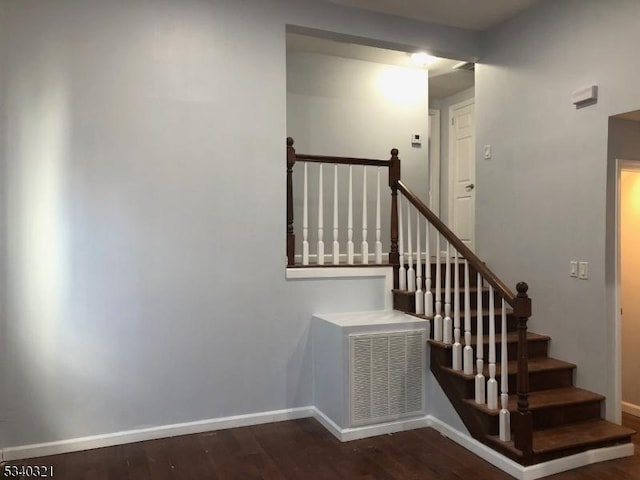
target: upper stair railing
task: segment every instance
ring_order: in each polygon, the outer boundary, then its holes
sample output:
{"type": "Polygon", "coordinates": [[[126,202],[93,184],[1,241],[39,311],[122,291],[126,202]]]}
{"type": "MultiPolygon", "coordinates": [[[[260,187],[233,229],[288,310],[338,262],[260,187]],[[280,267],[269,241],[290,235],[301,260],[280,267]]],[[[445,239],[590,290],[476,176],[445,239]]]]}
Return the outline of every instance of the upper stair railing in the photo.
{"type": "Polygon", "coordinates": [[[370,264],[370,258],[376,264],[383,264],[382,237],[382,214],[381,188],[382,171],[390,169],[397,156],[397,149],[392,150],[390,160],[383,160],[298,154],[293,146],[294,140],[289,136],[287,144],[287,263],[289,267],[300,265],[325,265],[328,259],[334,266],[341,265],[370,264]],[[303,174],[302,207],[302,254],[300,263],[296,261],[296,237],[294,231],[294,203],[293,170],[297,162],[302,162],[304,166],[303,174]],[[325,165],[333,165],[333,186],[332,190],[333,218],[333,241],[330,255],[326,253],[324,237],[324,169],[325,165]],[[347,219],[346,256],[345,262],[341,262],[340,205],[345,203],[341,197],[339,186],[339,165],[345,165],[348,169],[347,219]],[[362,199],[359,205],[362,224],[362,240],[357,256],[354,241],[354,202],[354,166],[362,166],[362,181],[357,185],[362,191],[362,199]],[[375,237],[372,256],[369,251],[368,206],[371,200],[367,192],[367,186],[369,182],[369,173],[375,167],[376,188],[375,192],[375,237]],[[317,244],[315,248],[315,262],[311,261],[310,227],[309,223],[310,211],[309,201],[312,188],[317,197],[317,244]],[[317,180],[317,188],[308,186],[310,179],[317,180]],[[309,164],[317,164],[317,169],[310,173],[309,164]]]}
{"type": "Polygon", "coordinates": [[[398,149],[392,149],[390,160],[377,160],[296,154],[293,139],[287,138],[287,250],[288,266],[296,266],[294,223],[293,167],[297,161],[305,162],[303,177],[302,265],[310,265],[308,212],[308,163],[318,163],[318,225],[317,264],[325,265],[323,233],[323,177],[322,164],[334,164],[332,265],[340,265],[338,174],[337,165],[348,165],[347,230],[347,265],[354,265],[353,220],[353,165],[363,165],[362,200],[362,242],[360,250],[360,264],[369,264],[367,217],[367,166],[377,167],[375,264],[382,264],[380,180],[380,169],[388,169],[388,182],[391,192],[388,263],[394,267],[394,289],[415,294],[410,310],[433,321],[433,340],[452,346],[452,369],[467,375],[474,375],[474,346],[472,342],[472,285],[474,281],[476,294],[475,401],[499,412],[500,441],[511,442],[511,419],[509,409],[509,365],[507,351],[507,316],[512,315],[517,323],[517,415],[513,422],[514,446],[525,459],[532,457],[532,418],[529,406],[529,385],[527,335],[527,323],[531,313],[531,299],[527,296],[528,286],[523,282],[517,283],[515,295],[468,247],[402,182],[398,149]],[[484,319],[483,298],[488,288],[488,366],[485,370],[484,347],[484,319]],[[500,310],[500,342],[496,340],[496,309],[500,310]],[[500,346],[500,374],[498,370],[496,348],[500,346]],[[424,241],[420,236],[424,224],[424,241]],[[415,234],[411,229],[415,218],[415,234]],[[477,278],[470,277],[473,269],[477,278]],[[431,251],[435,242],[435,256],[431,251]],[[431,267],[435,262],[434,275],[431,267]]]}

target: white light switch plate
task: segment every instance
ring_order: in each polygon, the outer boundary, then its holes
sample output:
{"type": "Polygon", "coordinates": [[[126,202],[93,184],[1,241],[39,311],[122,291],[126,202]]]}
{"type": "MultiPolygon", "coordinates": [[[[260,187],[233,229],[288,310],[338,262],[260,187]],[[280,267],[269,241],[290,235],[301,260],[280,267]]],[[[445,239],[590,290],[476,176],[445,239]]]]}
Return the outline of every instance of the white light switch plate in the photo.
{"type": "Polygon", "coordinates": [[[578,262],[576,261],[570,261],[570,277],[578,278],[578,262]]]}
{"type": "Polygon", "coordinates": [[[588,275],[588,262],[579,262],[578,265],[578,278],[585,280],[589,278],[588,275]]]}

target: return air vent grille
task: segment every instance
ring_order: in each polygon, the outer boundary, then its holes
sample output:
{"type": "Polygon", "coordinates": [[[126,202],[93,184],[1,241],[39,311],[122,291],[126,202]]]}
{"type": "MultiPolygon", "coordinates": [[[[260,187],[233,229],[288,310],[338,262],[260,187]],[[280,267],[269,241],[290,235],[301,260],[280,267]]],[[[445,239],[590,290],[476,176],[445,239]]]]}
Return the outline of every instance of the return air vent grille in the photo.
{"type": "Polygon", "coordinates": [[[350,382],[351,422],[353,426],[390,420],[423,413],[423,394],[425,343],[424,331],[419,330],[380,334],[350,335],[350,382]]]}

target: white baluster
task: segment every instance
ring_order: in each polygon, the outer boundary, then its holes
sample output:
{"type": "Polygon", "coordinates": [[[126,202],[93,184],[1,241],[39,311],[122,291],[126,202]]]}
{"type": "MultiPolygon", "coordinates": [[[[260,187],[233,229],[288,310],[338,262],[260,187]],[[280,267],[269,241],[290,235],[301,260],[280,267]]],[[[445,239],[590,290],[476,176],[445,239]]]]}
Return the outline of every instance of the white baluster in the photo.
{"type": "Polygon", "coordinates": [[[445,275],[444,312],[445,316],[443,320],[443,342],[446,344],[452,344],[452,330],[451,307],[451,264],[450,245],[447,241],[446,256],[445,275]]]}
{"type": "Polygon", "coordinates": [[[436,269],[435,292],[435,304],[434,327],[434,341],[443,341],[443,325],[442,308],[441,285],[442,281],[441,272],[441,262],[440,239],[440,234],[436,229],[436,269]]]}
{"type": "Polygon", "coordinates": [[[377,172],[377,189],[376,212],[376,239],[375,250],[376,264],[382,264],[382,253],[381,230],[381,205],[380,184],[381,186],[380,175],[381,167],[378,167],[377,172]]]}
{"type": "Polygon", "coordinates": [[[368,232],[367,209],[367,184],[366,165],[363,168],[362,210],[362,232],[361,257],[362,264],[369,264],[368,244],[368,240],[367,236],[368,232]]]}
{"type": "Polygon", "coordinates": [[[431,272],[430,247],[430,232],[429,223],[428,219],[425,223],[426,252],[425,267],[425,284],[424,303],[425,315],[430,318],[433,318],[433,296],[431,291],[432,287],[431,272]]]}
{"type": "Polygon", "coordinates": [[[485,377],[483,373],[484,367],[483,319],[483,304],[482,277],[478,272],[477,277],[477,324],[476,371],[477,373],[475,379],[475,400],[477,404],[484,404],[486,401],[486,386],[485,377]]]}
{"type": "Polygon", "coordinates": [[[318,184],[319,188],[318,199],[318,265],[324,265],[324,249],[323,232],[324,234],[323,225],[323,169],[323,165],[319,163],[319,177],[318,184]]]}
{"type": "Polygon", "coordinates": [[[303,265],[309,265],[309,253],[308,230],[308,164],[306,161],[304,165],[303,198],[303,257],[302,261],[303,265]]]}
{"type": "Polygon", "coordinates": [[[415,302],[416,314],[424,314],[424,294],[422,290],[422,264],[421,260],[420,221],[420,213],[416,208],[416,242],[417,246],[416,259],[416,285],[415,302]]]}
{"type": "Polygon", "coordinates": [[[353,167],[351,164],[349,167],[349,176],[348,199],[348,223],[347,227],[348,231],[347,254],[347,262],[350,266],[354,264],[354,254],[353,231],[353,167]]]}
{"type": "Polygon", "coordinates": [[[473,351],[471,337],[472,336],[471,329],[471,319],[470,286],[470,280],[469,263],[465,258],[465,267],[464,274],[465,278],[464,309],[465,313],[464,324],[465,333],[464,331],[465,345],[463,355],[463,371],[465,375],[473,375],[473,351]]]}
{"type": "Polygon", "coordinates": [[[495,318],[494,295],[493,287],[489,285],[489,373],[490,377],[487,383],[487,407],[492,410],[498,409],[498,387],[496,377],[496,361],[495,328],[495,318]]]}
{"type": "Polygon", "coordinates": [[[404,249],[403,226],[402,205],[402,201],[400,196],[398,199],[398,212],[399,234],[398,244],[399,252],[399,261],[400,265],[399,270],[399,290],[406,290],[407,286],[407,280],[405,267],[404,262],[404,249]]]}
{"type": "Polygon", "coordinates": [[[407,283],[407,289],[410,293],[415,291],[415,271],[413,267],[412,235],[411,226],[411,220],[410,203],[407,199],[407,234],[408,252],[407,250],[408,258],[407,283]]]}
{"type": "Polygon", "coordinates": [[[338,242],[339,234],[338,211],[338,165],[334,165],[334,193],[333,216],[333,250],[332,248],[333,264],[338,265],[340,261],[339,256],[339,240],[338,242]]]}
{"type": "Polygon", "coordinates": [[[499,419],[500,440],[505,442],[510,441],[511,437],[510,418],[510,414],[508,408],[509,397],[508,394],[508,363],[507,340],[507,322],[506,307],[504,299],[502,299],[501,352],[501,409],[499,419]]]}
{"type": "Polygon", "coordinates": [[[452,369],[458,371],[462,370],[462,346],[460,341],[461,335],[460,308],[460,288],[458,251],[454,250],[454,311],[454,318],[453,322],[454,334],[454,342],[452,350],[452,369]]]}

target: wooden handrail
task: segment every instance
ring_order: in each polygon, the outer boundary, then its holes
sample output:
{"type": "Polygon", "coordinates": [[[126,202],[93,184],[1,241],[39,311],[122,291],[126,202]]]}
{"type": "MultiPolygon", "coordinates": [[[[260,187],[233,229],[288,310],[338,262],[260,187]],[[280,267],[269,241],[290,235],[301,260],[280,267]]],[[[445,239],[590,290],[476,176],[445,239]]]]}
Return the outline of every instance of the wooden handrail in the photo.
{"type": "Polygon", "coordinates": [[[514,446],[521,451],[525,459],[530,459],[533,453],[532,446],[533,425],[531,412],[529,406],[529,378],[528,367],[527,322],[531,314],[531,299],[527,296],[528,286],[524,281],[517,284],[517,297],[455,234],[398,178],[392,188],[393,192],[400,191],[413,205],[468,262],[501,296],[508,303],[513,307],[517,322],[518,338],[517,399],[517,412],[518,418],[514,446]]]}
{"type": "Polygon", "coordinates": [[[407,187],[400,179],[397,183],[398,190],[408,199],[421,214],[425,216],[428,220],[443,236],[469,263],[482,276],[512,307],[516,308],[516,296],[477,256],[410,190],[407,187]]]}
{"type": "Polygon", "coordinates": [[[303,154],[296,153],[296,161],[305,161],[311,163],[322,163],[346,165],[360,165],[384,167],[390,167],[390,160],[381,160],[350,157],[343,157],[327,156],[303,154]]]}

